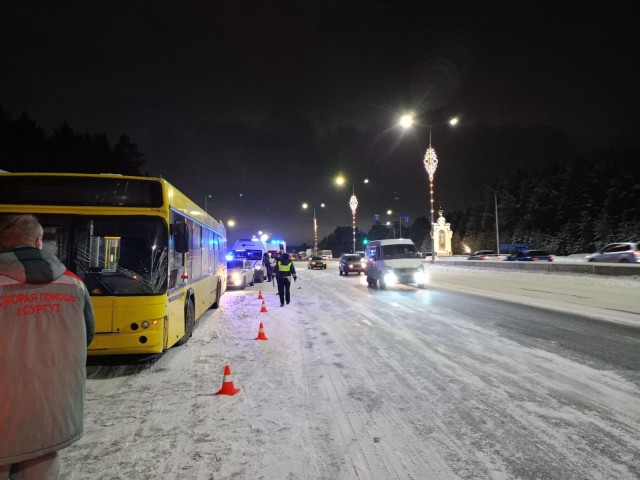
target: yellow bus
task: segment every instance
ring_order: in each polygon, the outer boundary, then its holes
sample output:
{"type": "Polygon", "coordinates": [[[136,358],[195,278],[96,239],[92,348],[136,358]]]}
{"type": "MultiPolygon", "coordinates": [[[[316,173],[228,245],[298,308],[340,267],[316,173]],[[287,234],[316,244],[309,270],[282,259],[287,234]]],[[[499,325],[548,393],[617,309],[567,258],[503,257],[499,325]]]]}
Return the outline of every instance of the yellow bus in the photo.
{"type": "Polygon", "coordinates": [[[64,264],[84,281],[91,295],[95,313],[95,337],[88,349],[88,355],[140,354],[159,353],[173,346],[186,343],[191,336],[197,319],[209,308],[217,308],[227,286],[226,263],[227,238],[224,226],[164,179],[102,174],[0,173],[0,213],[34,213],[44,227],[44,247],[56,254],[64,264]]]}

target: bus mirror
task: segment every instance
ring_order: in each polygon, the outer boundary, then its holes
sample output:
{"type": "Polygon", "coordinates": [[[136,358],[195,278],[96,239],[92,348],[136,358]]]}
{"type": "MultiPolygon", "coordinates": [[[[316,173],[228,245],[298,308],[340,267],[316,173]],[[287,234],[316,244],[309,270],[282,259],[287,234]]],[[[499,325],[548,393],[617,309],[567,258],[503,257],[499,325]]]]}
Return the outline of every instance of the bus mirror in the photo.
{"type": "Polygon", "coordinates": [[[181,253],[185,253],[189,251],[189,233],[188,228],[184,220],[180,219],[175,222],[173,230],[174,238],[174,247],[176,252],[181,253]]]}

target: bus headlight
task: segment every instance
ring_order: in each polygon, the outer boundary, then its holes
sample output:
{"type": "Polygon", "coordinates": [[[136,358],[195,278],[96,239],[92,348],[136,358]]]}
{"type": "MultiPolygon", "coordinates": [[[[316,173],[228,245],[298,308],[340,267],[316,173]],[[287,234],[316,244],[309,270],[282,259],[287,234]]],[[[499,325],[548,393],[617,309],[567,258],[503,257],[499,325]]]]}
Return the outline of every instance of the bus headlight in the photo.
{"type": "Polygon", "coordinates": [[[149,328],[150,325],[148,321],[143,321],[141,324],[142,328],[146,329],[149,328]]]}
{"type": "Polygon", "coordinates": [[[419,270],[414,273],[414,282],[418,284],[423,284],[425,280],[424,270],[419,270]]]}

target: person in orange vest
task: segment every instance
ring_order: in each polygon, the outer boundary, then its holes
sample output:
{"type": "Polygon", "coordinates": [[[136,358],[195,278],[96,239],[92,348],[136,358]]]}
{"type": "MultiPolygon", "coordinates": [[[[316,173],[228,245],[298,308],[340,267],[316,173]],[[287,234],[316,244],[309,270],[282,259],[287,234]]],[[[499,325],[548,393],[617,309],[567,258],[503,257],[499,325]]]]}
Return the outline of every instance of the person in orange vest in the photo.
{"type": "Polygon", "coordinates": [[[278,285],[278,294],[280,298],[280,306],[282,307],[286,304],[290,304],[290,294],[291,278],[296,282],[297,277],[295,268],[287,253],[283,253],[280,258],[276,263],[274,269],[278,285]]]}

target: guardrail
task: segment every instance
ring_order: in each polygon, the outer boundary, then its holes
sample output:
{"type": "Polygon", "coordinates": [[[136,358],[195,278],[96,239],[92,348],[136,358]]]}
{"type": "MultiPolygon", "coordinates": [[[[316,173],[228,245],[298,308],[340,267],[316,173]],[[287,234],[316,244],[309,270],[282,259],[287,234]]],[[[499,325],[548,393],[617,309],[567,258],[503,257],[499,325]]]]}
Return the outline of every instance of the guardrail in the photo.
{"type": "MultiPolygon", "coordinates": [[[[502,261],[480,260],[456,260],[449,256],[447,260],[436,259],[436,264],[443,265],[460,266],[476,268],[483,268],[513,270],[524,271],[542,271],[560,273],[572,273],[596,275],[621,276],[640,276],[640,264],[619,264],[585,263],[545,262],[541,261],[535,262],[502,261]]],[[[425,263],[430,263],[430,260],[426,260],[425,263]]]]}

